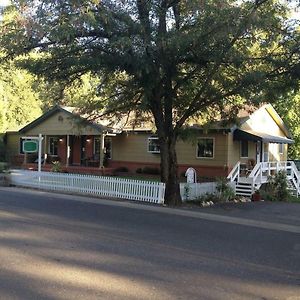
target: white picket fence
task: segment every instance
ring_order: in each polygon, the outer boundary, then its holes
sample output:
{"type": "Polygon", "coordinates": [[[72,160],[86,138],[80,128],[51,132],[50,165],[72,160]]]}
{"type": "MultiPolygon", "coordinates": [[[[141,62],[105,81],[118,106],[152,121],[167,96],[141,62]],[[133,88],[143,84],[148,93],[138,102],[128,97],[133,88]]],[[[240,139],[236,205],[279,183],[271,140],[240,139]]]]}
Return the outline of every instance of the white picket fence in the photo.
{"type": "MultiPolygon", "coordinates": [[[[37,188],[40,189],[57,191],[92,195],[104,197],[120,198],[132,200],[141,201],[160,204],[164,204],[165,187],[165,183],[120,178],[99,176],[76,174],[41,172],[22,170],[11,170],[10,177],[10,183],[17,186],[37,188]]],[[[180,190],[183,201],[195,199],[206,193],[214,193],[216,190],[216,182],[210,182],[208,183],[180,183],[180,190]]]]}
{"type": "Polygon", "coordinates": [[[209,182],[205,183],[181,183],[180,186],[180,190],[181,196],[183,201],[192,200],[193,200],[207,193],[215,193],[216,191],[216,182],[209,182]]]}
{"type": "Polygon", "coordinates": [[[40,172],[20,170],[11,170],[10,179],[11,184],[18,186],[38,188],[38,189],[51,190],[65,192],[73,192],[98,196],[127,199],[131,200],[142,201],[160,204],[164,203],[165,184],[158,182],[153,182],[110,177],[62,173],[40,172]]]}

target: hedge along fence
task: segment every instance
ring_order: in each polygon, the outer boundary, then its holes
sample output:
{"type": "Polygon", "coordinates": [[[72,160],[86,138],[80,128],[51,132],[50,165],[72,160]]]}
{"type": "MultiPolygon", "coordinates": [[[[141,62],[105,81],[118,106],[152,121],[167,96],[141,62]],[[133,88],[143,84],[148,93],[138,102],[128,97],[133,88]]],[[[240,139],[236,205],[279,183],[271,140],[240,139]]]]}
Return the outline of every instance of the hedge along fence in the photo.
{"type": "Polygon", "coordinates": [[[10,176],[11,184],[18,186],[38,188],[38,189],[51,190],[65,192],[75,192],[81,194],[95,195],[96,196],[126,199],[160,204],[164,203],[165,184],[159,182],[155,182],[109,177],[88,175],[60,173],[42,172],[19,170],[12,170],[10,176]]]}

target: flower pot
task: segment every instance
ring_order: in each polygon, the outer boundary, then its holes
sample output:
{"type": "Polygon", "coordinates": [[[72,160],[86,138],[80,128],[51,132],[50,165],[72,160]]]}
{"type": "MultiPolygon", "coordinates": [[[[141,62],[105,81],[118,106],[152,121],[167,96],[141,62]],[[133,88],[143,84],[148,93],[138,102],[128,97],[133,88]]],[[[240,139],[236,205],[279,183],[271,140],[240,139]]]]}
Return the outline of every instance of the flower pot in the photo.
{"type": "Polygon", "coordinates": [[[261,195],[259,193],[255,193],[253,194],[252,195],[252,201],[260,201],[261,199],[261,195]]]}

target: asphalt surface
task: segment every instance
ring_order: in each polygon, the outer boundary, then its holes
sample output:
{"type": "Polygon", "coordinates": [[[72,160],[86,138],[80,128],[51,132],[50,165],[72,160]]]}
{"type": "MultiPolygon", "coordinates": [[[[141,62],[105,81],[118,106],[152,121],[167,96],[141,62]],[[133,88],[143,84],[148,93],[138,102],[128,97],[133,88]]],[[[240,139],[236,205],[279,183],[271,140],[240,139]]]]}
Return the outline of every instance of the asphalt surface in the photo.
{"type": "Polygon", "coordinates": [[[129,202],[107,201],[93,198],[54,194],[13,188],[0,188],[0,299],[160,299],[277,299],[300,300],[300,205],[283,203],[252,203],[203,209],[176,209],[137,204],[129,202]]]}

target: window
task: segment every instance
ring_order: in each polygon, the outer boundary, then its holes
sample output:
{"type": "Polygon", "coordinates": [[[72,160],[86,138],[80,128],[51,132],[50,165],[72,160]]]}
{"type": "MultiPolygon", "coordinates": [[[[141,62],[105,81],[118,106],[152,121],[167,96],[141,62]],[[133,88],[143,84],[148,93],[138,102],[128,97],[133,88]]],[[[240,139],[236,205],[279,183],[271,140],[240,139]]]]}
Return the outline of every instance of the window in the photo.
{"type": "Polygon", "coordinates": [[[20,154],[24,154],[23,147],[23,141],[26,139],[20,138],[19,151],[20,154]]]}
{"type": "Polygon", "coordinates": [[[213,158],[214,156],[214,139],[212,138],[200,138],[199,140],[198,138],[197,149],[197,158],[213,158]]]}
{"type": "Polygon", "coordinates": [[[56,155],[54,156],[58,155],[58,146],[59,138],[57,137],[50,137],[49,140],[49,147],[48,151],[50,155],[56,155]]]}
{"type": "Polygon", "coordinates": [[[245,140],[241,141],[241,157],[244,158],[248,158],[248,141],[243,141],[245,140]]]}
{"type": "Polygon", "coordinates": [[[284,152],[284,144],[280,144],[278,145],[279,147],[279,154],[283,154],[284,152]]]}
{"type": "Polygon", "coordinates": [[[94,140],[94,156],[96,157],[100,157],[101,145],[101,138],[99,137],[95,137],[94,140]]]}
{"type": "MultiPolygon", "coordinates": [[[[103,150],[106,158],[111,159],[112,157],[112,141],[111,137],[105,137],[104,140],[104,148],[103,150]]],[[[95,137],[94,142],[94,154],[97,159],[100,155],[101,149],[101,137],[95,137]]]]}
{"type": "Polygon", "coordinates": [[[148,152],[151,153],[160,153],[160,148],[159,144],[158,137],[149,137],[148,140],[148,152]]]}
{"type": "Polygon", "coordinates": [[[105,137],[104,140],[104,152],[105,156],[107,159],[111,159],[112,157],[112,138],[110,137],[105,137]]]}

